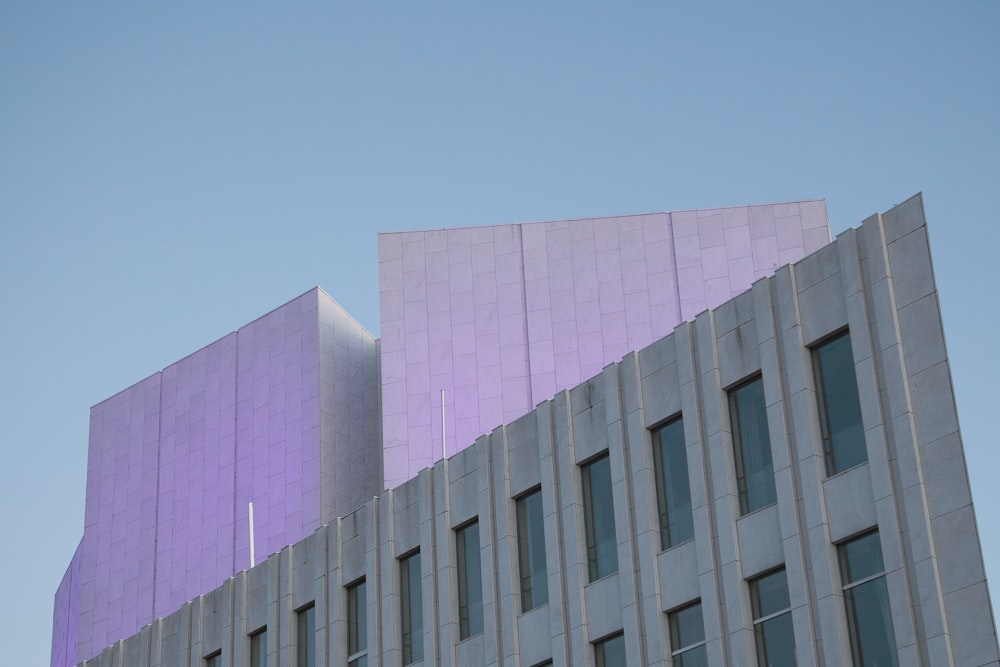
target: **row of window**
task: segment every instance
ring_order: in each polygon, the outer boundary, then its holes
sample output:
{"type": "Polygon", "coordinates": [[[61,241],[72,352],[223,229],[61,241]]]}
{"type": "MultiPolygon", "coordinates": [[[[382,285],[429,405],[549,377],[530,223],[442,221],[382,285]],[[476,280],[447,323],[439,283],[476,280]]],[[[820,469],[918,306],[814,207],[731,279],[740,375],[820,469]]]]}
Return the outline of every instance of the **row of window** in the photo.
{"type": "MultiPolygon", "coordinates": [[[[838,552],[853,662],[858,667],[878,666],[894,667],[898,664],[882,555],[878,532],[869,532],[839,545],[838,552]]],[[[758,666],[793,667],[796,663],[794,634],[786,572],[779,568],[748,581],[758,666]]],[[[478,552],[478,523],[458,529],[459,561],[458,575],[460,632],[463,639],[483,631],[481,583],[478,552]]],[[[400,558],[402,652],[404,665],[423,660],[422,598],[420,584],[420,551],[400,558]]],[[[696,601],[669,613],[671,656],[675,667],[703,667],[707,665],[706,643],[701,603],[696,601]]],[[[363,579],[347,587],[348,667],[367,667],[366,588],[363,579]]],[[[311,604],[297,611],[297,666],[313,667],[317,664],[315,641],[315,607],[311,604]]],[[[594,644],[596,667],[626,665],[624,635],[617,633],[594,644]]],[[[263,628],[250,635],[249,667],[264,667],[267,653],[267,631],[263,628]]],[[[220,667],[221,653],[217,652],[205,658],[206,667],[220,667]]]]}
{"type": "MultiPolygon", "coordinates": [[[[825,462],[830,475],[867,461],[852,351],[848,334],[844,331],[812,349],[825,462]]],[[[777,502],[762,378],[757,376],[728,391],[740,509],[744,515],[777,502]]],[[[656,495],[662,549],[666,549],[693,539],[694,527],[683,421],[679,416],[652,431],[656,495]]],[[[873,597],[884,601],[884,582],[881,573],[881,553],[876,532],[841,547],[841,561],[856,664],[895,664],[862,657],[879,654],[881,644],[861,632],[878,624],[869,616],[873,597]],[[874,535],[874,552],[869,543],[874,535]],[[872,581],[883,582],[866,588],[872,581]]],[[[607,452],[580,466],[588,576],[591,582],[617,572],[618,566],[610,461],[607,452]]],[[[751,581],[750,587],[760,664],[775,665],[794,664],[794,643],[784,570],[780,570],[751,581]]],[[[522,613],[549,602],[541,491],[537,489],[514,499],[522,613]]],[[[482,585],[478,520],[456,528],[458,613],[460,640],[483,632],[482,585]]],[[[423,632],[420,553],[419,549],[399,558],[401,646],[404,666],[423,659],[423,632]]],[[[705,647],[699,602],[670,614],[671,642],[676,665],[703,665],[705,647]]],[[[363,579],[347,587],[349,667],[366,667],[366,641],[365,584],[363,579]]],[[[315,609],[310,605],[298,612],[299,665],[315,665],[315,609]]],[[[597,665],[624,664],[624,636],[617,635],[595,644],[597,665]]],[[[262,666],[266,648],[266,629],[250,635],[250,667],[262,666]]],[[[887,603],[883,605],[882,625],[891,634],[887,603]]],[[[209,667],[214,667],[216,654],[205,659],[209,667]]]]}
{"type": "MultiPolygon", "coordinates": [[[[838,548],[853,664],[858,667],[896,667],[898,663],[879,537],[877,532],[870,532],[841,544],[838,548]]],[[[786,573],[783,567],[750,580],[749,585],[757,664],[770,667],[792,667],[796,665],[794,632],[786,573]]],[[[703,667],[707,665],[704,627],[700,600],[669,613],[671,651],[674,667],[703,667]]],[[[602,663],[600,656],[608,651],[601,641],[594,646],[598,664],[625,665],[624,658],[612,663],[602,663]]]]}

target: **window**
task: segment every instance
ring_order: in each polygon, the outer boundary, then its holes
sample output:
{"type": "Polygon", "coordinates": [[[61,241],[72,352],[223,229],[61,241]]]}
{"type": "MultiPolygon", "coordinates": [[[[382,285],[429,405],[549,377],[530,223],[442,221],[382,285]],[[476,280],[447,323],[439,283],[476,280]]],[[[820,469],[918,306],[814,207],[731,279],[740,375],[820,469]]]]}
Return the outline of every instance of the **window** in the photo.
{"type": "Polygon", "coordinates": [[[267,660],[267,632],[266,626],[250,635],[249,667],[265,667],[267,660]]]}
{"type": "Polygon", "coordinates": [[[867,454],[852,350],[848,331],[814,348],[812,354],[827,475],[832,475],[867,461],[867,454]]]}
{"type": "Polygon", "coordinates": [[[854,667],[896,667],[898,663],[879,536],[877,532],[870,532],[842,544],[838,547],[841,574],[844,585],[844,594],[854,667]]]}
{"type": "Polygon", "coordinates": [[[624,635],[620,633],[619,634],[609,637],[594,644],[596,667],[623,667],[626,663],[624,635]]]}
{"type": "Polygon", "coordinates": [[[315,619],[315,605],[311,603],[296,612],[297,649],[297,667],[316,667],[316,657],[315,634],[316,630],[315,619]]]}
{"type": "Polygon", "coordinates": [[[462,640],[483,632],[483,611],[481,562],[478,521],[474,521],[456,530],[457,566],[460,638],[462,640]]]}
{"type": "Polygon", "coordinates": [[[690,487],[682,420],[678,418],[653,431],[653,455],[661,544],[663,550],[693,539],[693,519],[690,492],[690,487]]]}
{"type": "Polygon", "coordinates": [[[758,377],[731,390],[729,394],[734,449],[741,516],[777,502],[762,378],[758,377]]]}
{"type": "Polygon", "coordinates": [[[348,667],[367,667],[367,616],[366,583],[363,579],[347,587],[347,593],[348,667]]]}
{"type": "Polygon", "coordinates": [[[516,513],[521,601],[522,612],[526,612],[548,602],[548,587],[542,504],[542,495],[540,490],[536,490],[516,499],[516,513]]]}
{"type": "Polygon", "coordinates": [[[615,525],[609,455],[606,453],[600,457],[582,466],[582,478],[585,530],[587,547],[587,555],[590,583],[618,571],[615,525]]]}
{"type": "Polygon", "coordinates": [[[205,667],[221,667],[222,663],[221,658],[221,649],[205,657],[204,660],[205,667]]]}
{"type": "Polygon", "coordinates": [[[783,568],[756,578],[750,582],[750,591],[758,665],[765,667],[792,667],[796,665],[794,637],[786,574],[783,568]]]}
{"type": "Polygon", "coordinates": [[[671,638],[671,653],[674,667],[707,667],[707,660],[704,630],[701,605],[700,601],[669,614],[669,622],[671,638]]]}
{"type": "Polygon", "coordinates": [[[422,597],[421,584],[420,552],[418,551],[400,559],[401,624],[403,664],[407,665],[423,659],[422,597]]]}

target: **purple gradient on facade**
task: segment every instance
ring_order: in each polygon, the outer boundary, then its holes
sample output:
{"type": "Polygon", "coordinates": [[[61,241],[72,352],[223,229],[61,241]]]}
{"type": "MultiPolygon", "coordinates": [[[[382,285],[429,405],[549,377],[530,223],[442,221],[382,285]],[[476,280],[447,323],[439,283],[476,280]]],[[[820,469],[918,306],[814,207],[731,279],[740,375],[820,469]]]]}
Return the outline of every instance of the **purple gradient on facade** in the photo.
{"type": "Polygon", "coordinates": [[[831,241],[824,201],[805,202],[621,217],[384,234],[379,236],[382,349],[384,480],[387,488],[399,485],[441,457],[441,392],[444,388],[448,455],[472,444],[477,437],[530,411],[535,405],[599,372],[605,366],[671,332],[677,324],[726,301],[782,265],[797,260],[831,241]]]}
{"type": "Polygon", "coordinates": [[[318,288],[313,290],[92,408],[84,537],[56,595],[52,665],[73,665],[211,589],[249,565],[247,501],[254,500],[256,555],[261,559],[306,536],[322,524],[354,509],[382,488],[378,455],[350,456],[364,442],[377,451],[377,341],[318,288]]]}
{"type": "Polygon", "coordinates": [[[79,608],[79,592],[80,546],[79,544],[56,592],[53,616],[53,633],[52,640],[51,665],[66,665],[75,664],[79,608]]]}

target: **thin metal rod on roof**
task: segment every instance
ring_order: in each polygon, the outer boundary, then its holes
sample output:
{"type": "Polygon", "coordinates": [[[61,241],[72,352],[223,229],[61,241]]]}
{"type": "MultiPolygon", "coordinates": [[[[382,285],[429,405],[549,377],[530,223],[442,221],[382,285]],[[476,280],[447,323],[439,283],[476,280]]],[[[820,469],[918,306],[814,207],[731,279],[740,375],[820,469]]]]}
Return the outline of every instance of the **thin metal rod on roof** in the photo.
{"type": "Polygon", "coordinates": [[[249,542],[249,550],[250,566],[252,569],[255,565],[254,531],[254,521],[253,502],[249,500],[248,505],[249,542]]]}

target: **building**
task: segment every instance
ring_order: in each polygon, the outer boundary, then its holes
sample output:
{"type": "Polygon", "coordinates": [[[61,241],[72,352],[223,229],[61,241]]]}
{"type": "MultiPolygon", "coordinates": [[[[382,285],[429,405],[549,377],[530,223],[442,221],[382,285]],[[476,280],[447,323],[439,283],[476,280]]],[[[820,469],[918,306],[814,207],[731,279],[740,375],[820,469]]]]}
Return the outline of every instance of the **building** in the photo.
{"type": "Polygon", "coordinates": [[[690,214],[697,242],[682,243],[685,214],[615,222],[617,242],[604,221],[544,223],[540,230],[468,230],[468,249],[448,233],[380,239],[383,349],[322,293],[313,291],[94,409],[85,535],[57,595],[52,664],[121,665],[478,664],[752,664],[766,642],[769,663],[809,665],[871,664],[997,665],[1000,661],[953,398],[920,196],[826,243],[808,247],[811,228],[827,232],[824,207],[813,203],[690,214]],[[445,388],[444,432],[486,426],[465,450],[443,439],[450,457],[435,461],[432,395],[445,388]],[[247,494],[267,509],[256,542],[268,559],[247,571],[241,508],[247,494]],[[365,488],[382,455],[386,481],[423,463],[416,475],[341,513],[365,488]],[[635,253],[635,227],[670,244],[672,266],[635,253]],[[351,449],[352,437],[378,438],[379,421],[366,400],[381,388],[385,454],[351,449]],[[598,276],[596,323],[589,309],[590,272],[608,272],[617,250],[622,286],[601,291],[609,276],[598,276]],[[207,443],[216,443],[232,463],[213,483],[205,484],[207,443]],[[696,248],[702,283],[730,288],[704,290],[702,307],[685,291],[695,275],[684,248],[696,248]],[[770,277],[756,251],[782,245],[796,257],[770,277]],[[152,529],[134,511],[152,468],[156,489],[152,529]],[[743,222],[752,241],[750,254],[727,254],[743,222]],[[665,291],[650,276],[674,273],[674,298],[654,303],[665,291]],[[150,529],[154,532],[153,573],[134,571],[143,560],[150,529]],[[193,540],[225,524],[220,547],[193,540]],[[391,445],[389,433],[403,423],[413,443],[391,445]],[[585,343],[565,349],[567,323],[585,343]],[[217,508],[213,525],[194,506],[217,508]],[[575,351],[580,378],[566,371],[575,351]],[[520,320],[521,338],[503,328],[520,320]],[[110,543],[109,558],[93,560],[110,543]],[[498,413],[507,424],[490,429],[498,413]]]}

